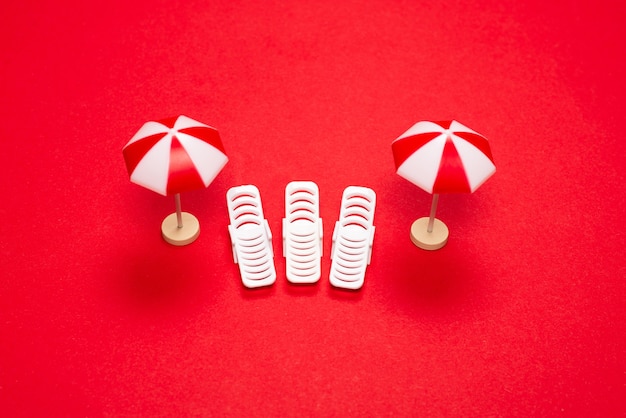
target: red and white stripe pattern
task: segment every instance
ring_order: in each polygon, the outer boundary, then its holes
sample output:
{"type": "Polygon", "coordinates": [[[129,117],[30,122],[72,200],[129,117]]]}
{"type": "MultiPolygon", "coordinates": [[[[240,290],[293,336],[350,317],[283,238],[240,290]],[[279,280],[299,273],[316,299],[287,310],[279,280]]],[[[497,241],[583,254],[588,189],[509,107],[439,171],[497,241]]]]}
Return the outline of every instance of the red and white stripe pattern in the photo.
{"type": "Polygon", "coordinates": [[[495,172],[495,168],[488,140],[480,134],[456,121],[435,122],[420,121],[395,140],[392,145],[397,174],[415,184],[429,193],[440,193],[473,192],[479,187],[495,172]]]}
{"type": "Polygon", "coordinates": [[[207,187],[222,169],[228,161],[218,131],[214,128],[185,116],[181,116],[145,123],[126,145],[123,150],[123,154],[131,181],[163,195],[169,195],[207,187]]]}

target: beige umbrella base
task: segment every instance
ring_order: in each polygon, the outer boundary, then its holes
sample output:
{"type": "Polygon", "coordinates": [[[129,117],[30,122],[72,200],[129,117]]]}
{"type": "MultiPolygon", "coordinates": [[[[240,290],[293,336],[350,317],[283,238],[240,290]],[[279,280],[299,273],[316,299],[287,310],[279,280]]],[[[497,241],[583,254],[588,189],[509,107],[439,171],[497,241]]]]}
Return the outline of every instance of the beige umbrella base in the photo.
{"type": "Polygon", "coordinates": [[[449,231],[446,225],[441,221],[435,218],[434,220],[432,232],[428,232],[429,217],[423,217],[413,222],[410,235],[411,237],[411,241],[418,247],[425,250],[437,250],[443,247],[447,242],[449,231]]]}
{"type": "Polygon", "coordinates": [[[167,216],[163,221],[161,227],[163,239],[172,245],[181,246],[187,245],[196,240],[200,233],[199,220],[193,215],[186,212],[182,212],[182,227],[178,227],[177,213],[173,213],[167,216]]]}

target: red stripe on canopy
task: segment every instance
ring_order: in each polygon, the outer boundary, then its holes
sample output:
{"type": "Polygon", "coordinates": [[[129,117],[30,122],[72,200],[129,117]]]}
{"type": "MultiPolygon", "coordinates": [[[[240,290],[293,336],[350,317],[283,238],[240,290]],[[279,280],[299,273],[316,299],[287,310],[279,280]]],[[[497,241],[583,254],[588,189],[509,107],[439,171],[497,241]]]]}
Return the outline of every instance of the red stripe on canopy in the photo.
{"type": "Polygon", "coordinates": [[[179,116],[177,116],[175,117],[166,118],[156,121],[156,122],[166,126],[167,128],[172,129],[174,128],[176,122],[179,118],[179,116]]]}
{"type": "Polygon", "coordinates": [[[170,155],[170,162],[168,174],[167,195],[169,195],[202,188],[205,187],[204,183],[193,162],[179,140],[174,135],[172,139],[170,155]]]}
{"type": "Polygon", "coordinates": [[[164,132],[140,139],[128,145],[122,150],[129,175],[132,175],[136,167],[148,151],[168,133],[164,132]]]}
{"type": "Polygon", "coordinates": [[[440,126],[444,129],[449,129],[453,121],[451,120],[447,120],[449,121],[432,121],[432,123],[434,123],[440,126]]]}
{"type": "Polygon", "coordinates": [[[214,128],[199,126],[195,127],[184,128],[177,131],[197,138],[207,143],[220,151],[224,154],[226,154],[218,132],[214,128]]]}
{"type": "Polygon", "coordinates": [[[450,137],[448,137],[445,144],[437,176],[433,188],[433,193],[443,193],[472,192],[459,154],[450,137]]]}
{"type": "Polygon", "coordinates": [[[433,139],[441,135],[441,132],[429,132],[427,133],[419,134],[395,140],[392,144],[392,150],[396,167],[396,170],[415,152],[433,139]]]}
{"type": "Polygon", "coordinates": [[[465,140],[480,150],[484,155],[490,159],[493,164],[493,158],[491,152],[490,146],[487,139],[481,135],[469,132],[453,132],[453,134],[465,140]]]}

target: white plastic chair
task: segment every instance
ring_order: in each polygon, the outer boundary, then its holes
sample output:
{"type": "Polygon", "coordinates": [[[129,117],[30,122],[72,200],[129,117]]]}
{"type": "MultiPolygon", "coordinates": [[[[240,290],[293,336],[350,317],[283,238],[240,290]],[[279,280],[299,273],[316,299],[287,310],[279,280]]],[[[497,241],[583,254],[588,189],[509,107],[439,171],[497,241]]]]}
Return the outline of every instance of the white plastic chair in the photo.
{"type": "Polygon", "coordinates": [[[227,202],[230,221],[229,229],[232,245],[234,262],[239,264],[242,281],[245,287],[252,288],[271,285],[276,281],[276,272],[274,264],[274,255],[272,247],[272,235],[267,221],[264,217],[258,188],[252,184],[230,188],[227,194],[227,202]]]}
{"type": "Polygon", "coordinates": [[[318,281],[321,275],[321,258],[323,251],[323,233],[322,220],[319,216],[319,188],[314,182],[306,181],[295,181],[288,184],[285,190],[285,218],[283,218],[283,255],[286,259],[286,273],[288,281],[292,283],[314,283],[318,281]]]}
{"type": "Polygon", "coordinates": [[[332,262],[330,272],[330,282],[333,286],[343,288],[355,290],[362,287],[367,266],[370,262],[375,229],[373,223],[376,201],[376,195],[373,190],[365,187],[349,186],[343,192],[339,221],[336,222],[332,239],[333,243],[331,254],[332,262]]]}

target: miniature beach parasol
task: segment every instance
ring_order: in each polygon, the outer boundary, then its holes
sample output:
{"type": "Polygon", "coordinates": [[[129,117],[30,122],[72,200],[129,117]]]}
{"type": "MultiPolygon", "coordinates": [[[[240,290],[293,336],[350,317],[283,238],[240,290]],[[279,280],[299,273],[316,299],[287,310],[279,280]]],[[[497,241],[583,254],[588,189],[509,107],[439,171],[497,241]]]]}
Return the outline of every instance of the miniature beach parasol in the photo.
{"type": "Polygon", "coordinates": [[[123,148],[123,154],[131,181],[164,196],[175,195],[176,212],[165,218],[162,224],[162,235],[165,240],[174,245],[185,245],[194,241],[199,236],[199,222],[194,215],[181,211],[180,193],[208,187],[228,161],[218,131],[214,128],[182,115],[174,118],[146,122],[123,148]]]}
{"type": "Polygon", "coordinates": [[[430,217],[420,218],[413,223],[411,229],[411,239],[416,246],[433,251],[446,245],[449,233],[447,226],[435,217],[439,194],[446,193],[473,192],[485,182],[495,171],[489,143],[485,137],[456,121],[435,122],[420,121],[392,142],[392,150],[398,175],[406,179],[433,195],[430,217]]]}

